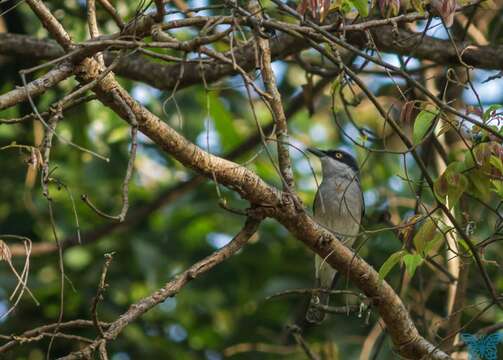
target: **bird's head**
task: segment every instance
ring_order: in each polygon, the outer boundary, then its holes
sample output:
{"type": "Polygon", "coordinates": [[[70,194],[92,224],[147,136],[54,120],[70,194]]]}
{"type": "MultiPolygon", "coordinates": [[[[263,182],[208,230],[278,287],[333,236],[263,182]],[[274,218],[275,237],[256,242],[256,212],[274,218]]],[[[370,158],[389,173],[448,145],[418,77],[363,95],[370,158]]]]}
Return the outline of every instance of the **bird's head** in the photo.
{"type": "Polygon", "coordinates": [[[359,168],[357,163],[354,157],[350,154],[344,151],[340,150],[322,150],[315,148],[308,148],[307,150],[321,159],[322,167],[324,177],[328,175],[334,174],[343,175],[347,174],[353,176],[355,173],[358,174],[359,168]]]}

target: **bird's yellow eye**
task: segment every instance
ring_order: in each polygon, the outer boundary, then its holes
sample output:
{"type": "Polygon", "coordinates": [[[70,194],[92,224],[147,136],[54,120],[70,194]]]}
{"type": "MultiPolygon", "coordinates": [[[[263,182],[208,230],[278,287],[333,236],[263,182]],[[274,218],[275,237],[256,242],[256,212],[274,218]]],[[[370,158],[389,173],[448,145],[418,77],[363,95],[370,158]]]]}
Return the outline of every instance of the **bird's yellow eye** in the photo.
{"type": "Polygon", "coordinates": [[[336,155],[335,155],[337,159],[341,159],[342,158],[342,154],[340,153],[336,153],[336,155]]]}

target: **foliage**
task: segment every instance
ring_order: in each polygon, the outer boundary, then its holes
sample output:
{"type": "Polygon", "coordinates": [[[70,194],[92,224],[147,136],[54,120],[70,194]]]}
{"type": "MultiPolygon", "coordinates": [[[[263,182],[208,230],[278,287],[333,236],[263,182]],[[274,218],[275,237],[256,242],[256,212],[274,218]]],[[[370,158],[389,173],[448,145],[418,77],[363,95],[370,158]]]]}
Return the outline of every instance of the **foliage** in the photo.
{"type": "MultiPolygon", "coordinates": [[[[503,146],[496,134],[503,135],[501,79],[491,80],[496,96],[485,99],[472,90],[484,87],[483,79],[466,80],[464,75],[473,71],[457,63],[448,70],[432,55],[428,61],[417,59],[414,48],[375,55],[389,65],[398,62],[409,78],[365,60],[362,54],[351,56],[351,62],[340,67],[328,62],[346,54],[341,47],[323,44],[324,56],[309,49],[275,61],[274,68],[283,103],[289,118],[290,149],[297,190],[302,201],[310,208],[320,179],[320,162],[301,153],[305,147],[342,148],[356,155],[366,206],[358,254],[379,271],[379,278],[401,289],[404,271],[411,283],[400,293],[421,333],[436,343],[448,331],[433,326],[437,315],[444,318],[448,288],[444,274],[434,265],[447,268],[447,233],[457,233],[460,257],[472,263],[462,320],[474,331],[503,320],[502,309],[494,307],[478,316],[483,306],[493,300],[480,279],[476,254],[483,256],[482,264],[498,293],[503,293],[503,280],[500,272],[502,244],[503,146]],[[448,98],[426,99],[412,90],[411,79],[427,84],[426,71],[431,69],[448,98]],[[477,246],[477,254],[440,209],[443,204],[459,223],[463,234],[477,246]],[[370,97],[340,68],[344,66],[354,72],[376,97],[370,97]],[[321,75],[329,77],[327,89],[313,93],[321,75]],[[462,117],[470,115],[481,121],[477,126],[462,117]],[[386,117],[398,123],[398,129],[391,129],[386,117]],[[446,111],[451,104],[461,115],[446,111]],[[405,147],[401,134],[411,145],[405,147]]],[[[117,214],[122,206],[122,184],[130,156],[131,127],[109,108],[94,99],[65,110],[50,151],[50,208],[41,185],[43,125],[38,121],[25,121],[14,125],[0,124],[0,277],[0,312],[4,313],[15,304],[19,278],[29,274],[27,284],[38,304],[26,291],[13,311],[1,319],[4,335],[20,334],[29,329],[57,321],[60,310],[60,263],[55,241],[67,244],[62,256],[64,268],[63,320],[90,319],[106,253],[114,253],[98,308],[99,320],[113,322],[132,305],[155,291],[196,262],[227,244],[242,226],[244,219],[239,213],[250,205],[231,190],[209,179],[193,181],[188,191],[181,188],[197,175],[143,135],[138,136],[139,147],[129,191],[130,208],[126,222],[120,226],[100,216],[79,199],[85,194],[103,212],[117,214]],[[28,263],[24,254],[29,239],[36,246],[46,244],[53,250],[33,252],[28,263]]],[[[284,329],[303,311],[303,296],[266,298],[284,290],[313,287],[313,254],[278,223],[267,218],[245,248],[130,324],[107,348],[112,359],[220,359],[231,353],[235,359],[279,359],[277,352],[239,352],[249,344],[281,345],[287,359],[305,359],[305,355],[284,329]]],[[[189,87],[157,89],[132,76],[120,76],[120,83],[135,99],[188,139],[207,151],[230,159],[254,171],[269,184],[283,185],[277,171],[276,144],[269,132],[249,146],[259,127],[273,123],[269,107],[254,92],[250,99],[240,76],[227,76],[217,82],[197,81],[189,87]]],[[[305,18],[327,25],[331,14],[347,16],[348,23],[386,18],[436,7],[448,26],[455,12],[455,0],[429,4],[422,1],[381,0],[377,2],[345,0],[331,2],[301,0],[297,9],[305,18]]],[[[303,333],[311,348],[334,359],[358,359],[363,343],[380,316],[372,306],[367,320],[358,313],[333,315],[322,324],[303,333]]],[[[79,42],[88,39],[85,1],[47,1],[54,14],[79,42]]],[[[17,72],[40,64],[37,56],[29,57],[4,56],[0,60],[0,94],[4,94],[22,84],[17,72]]],[[[33,12],[23,4],[4,15],[12,33],[12,23],[21,28],[18,32],[42,38],[48,36],[33,12]]],[[[41,113],[76,88],[77,80],[71,77],[33,99],[41,113]]],[[[44,359],[51,337],[39,341],[27,342],[7,354],[13,359],[44,359]]],[[[187,41],[199,34],[227,24],[177,28],[169,34],[187,41]]],[[[56,358],[78,349],[79,343],[55,337],[50,356],[56,358]]],[[[16,118],[34,111],[25,101],[0,112],[0,119],[16,118]]],[[[144,11],[136,2],[117,1],[117,9],[124,20],[144,11]]],[[[98,21],[103,32],[113,33],[119,29],[105,10],[98,6],[98,21]]],[[[489,19],[483,31],[494,31],[493,38],[501,41],[500,20],[483,12],[489,19]]],[[[277,30],[266,28],[268,17],[262,23],[245,28],[240,36],[253,38],[253,26],[261,27],[263,38],[277,30]]],[[[94,326],[76,330],[75,334],[93,339],[98,335],[94,326]]],[[[231,42],[219,39],[208,47],[223,52],[231,48],[231,42]]],[[[204,11],[205,16],[231,15],[227,8],[215,7],[204,11]]],[[[392,358],[394,345],[386,339],[379,358],[392,358]]],[[[154,49],[161,56],[186,57],[182,50],[154,49]]],[[[46,67],[27,75],[29,82],[47,73],[46,67]]],[[[271,18],[294,21],[273,7],[271,18]]],[[[336,296],[331,305],[345,306],[351,299],[336,296]]],[[[259,71],[246,73],[261,87],[259,71]]],[[[340,280],[340,287],[358,291],[353,284],[340,280]]],[[[178,13],[165,15],[165,23],[182,16],[178,13]]],[[[455,42],[464,36],[453,26],[455,42]]],[[[186,61],[201,55],[196,51],[190,51],[186,61]]],[[[127,48],[126,58],[140,54],[127,48]]],[[[163,63],[160,58],[148,58],[154,63],[163,63]]]]}

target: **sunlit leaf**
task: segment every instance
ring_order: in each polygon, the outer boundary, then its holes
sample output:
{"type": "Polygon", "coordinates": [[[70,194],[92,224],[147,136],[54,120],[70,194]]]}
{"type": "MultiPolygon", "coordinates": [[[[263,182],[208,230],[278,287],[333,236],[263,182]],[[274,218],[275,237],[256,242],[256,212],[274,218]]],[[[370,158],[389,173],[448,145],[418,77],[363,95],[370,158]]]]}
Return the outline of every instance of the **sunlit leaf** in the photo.
{"type": "Polygon", "coordinates": [[[497,156],[493,155],[490,158],[490,164],[494,166],[500,173],[501,174],[503,174],[503,162],[500,157],[495,157],[497,156]]]}
{"type": "Polygon", "coordinates": [[[379,278],[384,279],[387,275],[393,268],[402,258],[406,253],[406,251],[405,250],[401,250],[392,254],[381,266],[379,270],[379,278]]]}
{"type": "Polygon", "coordinates": [[[209,108],[210,115],[214,121],[215,126],[220,136],[225,141],[222,141],[222,145],[225,151],[234,148],[240,141],[240,137],[235,128],[232,115],[227,109],[224,105],[222,101],[215,92],[211,92],[208,96],[210,101],[209,108]]]}
{"type": "Polygon", "coordinates": [[[461,171],[465,163],[459,161],[450,164],[441,176],[434,181],[434,191],[437,196],[444,204],[448,204],[450,208],[454,207],[459,200],[462,194],[466,191],[469,182],[468,179],[461,171]]]}
{"type": "Polygon", "coordinates": [[[430,253],[435,250],[437,246],[441,241],[444,237],[442,233],[438,232],[436,232],[436,234],[432,239],[427,242],[423,250],[423,254],[421,254],[425,257],[432,254],[430,253]]]}
{"type": "Polygon", "coordinates": [[[473,150],[473,152],[477,161],[478,165],[483,167],[488,165],[492,150],[491,147],[490,143],[484,142],[485,143],[478,144],[473,150]]]}
{"type": "Polygon", "coordinates": [[[115,128],[109,133],[107,141],[110,143],[114,143],[125,140],[125,139],[129,137],[129,133],[130,133],[129,127],[124,126],[120,126],[115,128]]]}
{"type": "Polygon", "coordinates": [[[423,253],[426,246],[429,241],[433,240],[434,237],[437,230],[437,226],[431,217],[428,217],[423,223],[415,235],[413,241],[415,247],[418,253],[423,253]]]}
{"type": "Polygon", "coordinates": [[[420,0],[412,0],[412,5],[415,10],[422,15],[423,15],[425,11],[424,8],[423,2],[420,0]]]}
{"type": "Polygon", "coordinates": [[[367,17],[369,13],[369,9],[368,2],[367,0],[348,0],[352,5],[358,12],[360,16],[365,17],[367,17]]]}
{"type": "Polygon", "coordinates": [[[430,129],[434,121],[438,114],[438,110],[425,109],[420,112],[416,118],[414,123],[413,134],[413,140],[414,144],[420,143],[426,135],[430,129]]]}
{"type": "Polygon", "coordinates": [[[406,254],[403,258],[404,263],[406,267],[406,270],[410,277],[414,277],[413,276],[418,266],[422,263],[423,259],[420,254],[406,254]]]}
{"type": "Polygon", "coordinates": [[[498,109],[502,108],[503,106],[502,104],[494,104],[490,106],[489,107],[484,113],[482,117],[484,121],[484,122],[490,119],[498,109]]]}
{"type": "Polygon", "coordinates": [[[491,180],[493,187],[491,190],[496,193],[502,198],[503,198],[503,181],[499,180],[491,180]]]}

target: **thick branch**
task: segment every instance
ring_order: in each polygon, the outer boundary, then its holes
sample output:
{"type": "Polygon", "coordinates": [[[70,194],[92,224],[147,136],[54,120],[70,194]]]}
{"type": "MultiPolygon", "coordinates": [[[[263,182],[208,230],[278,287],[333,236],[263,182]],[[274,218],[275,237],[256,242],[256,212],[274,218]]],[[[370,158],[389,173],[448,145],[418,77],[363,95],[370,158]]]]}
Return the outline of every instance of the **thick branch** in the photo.
{"type": "MultiPolygon", "coordinates": [[[[216,61],[203,64],[191,63],[168,65],[150,61],[142,56],[134,55],[123,59],[119,64],[115,72],[121,76],[144,82],[159,89],[171,89],[175,86],[183,65],[183,75],[180,80],[179,89],[202,82],[202,72],[207,82],[211,82],[236,73],[232,65],[226,64],[216,61]]],[[[409,55],[410,48],[414,48],[414,57],[430,60],[440,65],[459,65],[459,60],[456,51],[448,40],[441,40],[426,36],[419,42],[421,34],[413,33],[403,29],[393,30],[391,26],[384,26],[370,30],[379,50],[398,54],[409,55]]],[[[53,59],[64,54],[60,46],[52,40],[38,40],[30,36],[6,33],[0,35],[0,54],[10,56],[22,56],[37,59],[53,59]]],[[[455,44],[462,53],[462,58],[464,63],[483,69],[492,69],[499,70],[503,61],[503,46],[477,46],[466,43],[455,44]]],[[[271,55],[273,60],[282,59],[309,47],[308,41],[284,34],[271,38],[271,55]]],[[[255,67],[252,44],[235,50],[234,54],[238,65],[248,71],[255,67]]],[[[365,47],[367,41],[364,33],[360,31],[347,31],[346,35],[348,42],[361,48],[365,47]]],[[[108,65],[113,61],[113,56],[109,54],[105,58],[108,65]]]]}
{"type": "Polygon", "coordinates": [[[26,88],[24,87],[20,87],[13,90],[0,96],[0,111],[26,100],[28,98],[27,92],[31,97],[43,93],[60,82],[73,75],[74,67],[70,64],[65,62],[51,70],[41,77],[27,84],[26,88]]]}

